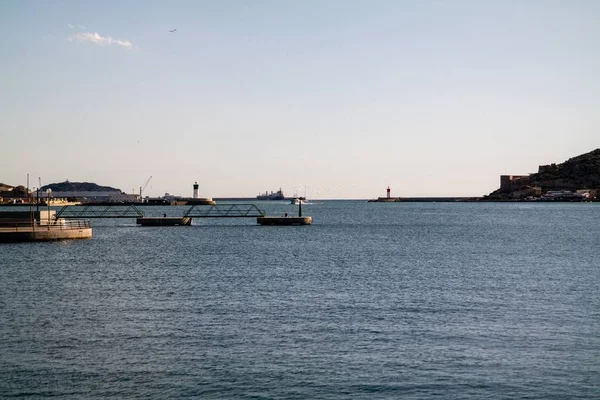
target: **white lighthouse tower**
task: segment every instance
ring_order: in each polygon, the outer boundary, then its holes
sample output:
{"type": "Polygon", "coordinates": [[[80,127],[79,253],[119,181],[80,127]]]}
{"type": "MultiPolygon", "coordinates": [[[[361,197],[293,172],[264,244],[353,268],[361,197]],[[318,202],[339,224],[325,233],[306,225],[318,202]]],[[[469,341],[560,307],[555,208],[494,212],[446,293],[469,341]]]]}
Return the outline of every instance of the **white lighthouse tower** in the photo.
{"type": "Polygon", "coordinates": [[[195,182],[193,186],[193,198],[196,199],[198,198],[198,190],[199,186],[197,182],[195,182]]]}

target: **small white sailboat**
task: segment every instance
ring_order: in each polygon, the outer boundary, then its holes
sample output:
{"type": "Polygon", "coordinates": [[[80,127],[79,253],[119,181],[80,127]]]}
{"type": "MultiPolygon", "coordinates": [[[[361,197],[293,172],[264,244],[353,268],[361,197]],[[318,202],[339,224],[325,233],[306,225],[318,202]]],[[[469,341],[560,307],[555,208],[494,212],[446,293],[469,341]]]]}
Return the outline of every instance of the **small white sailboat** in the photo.
{"type": "Polygon", "coordinates": [[[291,199],[290,204],[294,205],[305,204],[309,204],[307,199],[306,194],[307,190],[305,185],[304,190],[305,193],[304,196],[298,196],[297,192],[295,192],[293,197],[291,199]]]}

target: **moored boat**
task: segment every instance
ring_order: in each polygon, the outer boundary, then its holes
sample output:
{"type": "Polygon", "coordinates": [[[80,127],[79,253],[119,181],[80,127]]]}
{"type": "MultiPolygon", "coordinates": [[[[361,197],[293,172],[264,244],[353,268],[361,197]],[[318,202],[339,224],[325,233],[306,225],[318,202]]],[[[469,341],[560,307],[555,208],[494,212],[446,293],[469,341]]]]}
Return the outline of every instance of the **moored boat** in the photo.
{"type": "Polygon", "coordinates": [[[295,205],[303,204],[307,204],[307,202],[305,198],[299,197],[300,198],[295,198],[291,199],[290,204],[295,205]]]}
{"type": "Polygon", "coordinates": [[[89,220],[68,220],[60,218],[56,219],[56,210],[47,210],[49,211],[4,212],[0,212],[0,242],[19,242],[60,240],[71,239],[86,239],[92,237],[92,228],[89,220]]]}

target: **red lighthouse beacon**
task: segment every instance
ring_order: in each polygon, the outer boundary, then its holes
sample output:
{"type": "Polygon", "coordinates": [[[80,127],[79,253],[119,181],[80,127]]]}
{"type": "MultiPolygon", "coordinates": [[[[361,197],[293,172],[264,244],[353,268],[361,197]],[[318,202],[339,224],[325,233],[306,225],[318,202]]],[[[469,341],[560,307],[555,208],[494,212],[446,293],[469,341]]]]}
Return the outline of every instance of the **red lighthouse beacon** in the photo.
{"type": "Polygon", "coordinates": [[[386,191],[386,197],[379,197],[376,199],[368,200],[368,202],[383,202],[385,203],[398,202],[402,201],[400,197],[391,197],[391,190],[389,186],[389,184],[386,191]]]}

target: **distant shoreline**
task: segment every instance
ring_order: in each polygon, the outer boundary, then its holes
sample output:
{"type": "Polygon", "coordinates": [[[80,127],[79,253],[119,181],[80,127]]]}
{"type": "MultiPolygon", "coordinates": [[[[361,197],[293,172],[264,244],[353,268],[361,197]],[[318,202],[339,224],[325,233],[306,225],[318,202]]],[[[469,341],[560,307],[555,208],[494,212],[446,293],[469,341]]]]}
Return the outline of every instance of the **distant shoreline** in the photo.
{"type": "MultiPolygon", "coordinates": [[[[395,202],[469,202],[480,201],[482,197],[407,197],[405,198],[400,198],[400,200],[395,202]]],[[[223,201],[239,201],[262,202],[288,202],[292,198],[287,198],[280,200],[269,200],[252,198],[234,197],[226,197],[224,198],[213,198],[216,202],[223,201]]],[[[376,199],[370,199],[366,198],[364,199],[309,199],[313,201],[366,201],[364,202],[372,201],[377,202],[376,199]]]]}
{"type": "MultiPolygon", "coordinates": [[[[377,199],[312,199],[312,201],[351,201],[381,203],[466,203],[559,203],[574,202],[578,203],[583,202],[600,202],[600,199],[577,201],[569,200],[535,201],[519,199],[487,199],[484,197],[407,197],[401,198],[397,201],[377,201],[377,199]]],[[[96,203],[68,204],[50,204],[50,207],[61,207],[65,205],[74,206],[106,206],[108,205],[121,206],[133,205],[138,206],[163,206],[165,207],[181,205],[182,204],[159,204],[137,203],[126,203],[94,202],[96,203]]],[[[264,202],[274,203],[289,204],[290,199],[276,200],[263,200],[254,198],[234,197],[225,197],[221,198],[213,198],[216,203],[233,201],[231,202],[266,203],[264,202]]],[[[13,204],[8,203],[4,204],[0,204],[0,207],[29,207],[29,203],[13,204]]],[[[40,204],[39,207],[47,207],[47,204],[40,204]]],[[[35,203],[31,207],[38,207],[35,203]]]]}

